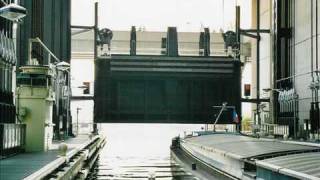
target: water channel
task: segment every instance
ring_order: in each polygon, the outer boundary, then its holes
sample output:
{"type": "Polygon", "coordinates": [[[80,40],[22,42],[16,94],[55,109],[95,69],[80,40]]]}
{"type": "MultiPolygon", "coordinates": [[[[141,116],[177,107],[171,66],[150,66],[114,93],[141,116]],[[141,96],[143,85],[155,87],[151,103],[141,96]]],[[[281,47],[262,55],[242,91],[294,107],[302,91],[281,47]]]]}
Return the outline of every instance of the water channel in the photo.
{"type": "Polygon", "coordinates": [[[196,178],[182,168],[170,158],[170,148],[171,140],[174,136],[181,135],[185,132],[197,130],[200,130],[202,125],[196,125],[190,124],[186,125],[182,124],[103,124],[101,127],[101,131],[107,138],[107,143],[90,174],[88,179],[112,180],[148,179],[151,177],[162,180],[192,180],[196,178]]]}

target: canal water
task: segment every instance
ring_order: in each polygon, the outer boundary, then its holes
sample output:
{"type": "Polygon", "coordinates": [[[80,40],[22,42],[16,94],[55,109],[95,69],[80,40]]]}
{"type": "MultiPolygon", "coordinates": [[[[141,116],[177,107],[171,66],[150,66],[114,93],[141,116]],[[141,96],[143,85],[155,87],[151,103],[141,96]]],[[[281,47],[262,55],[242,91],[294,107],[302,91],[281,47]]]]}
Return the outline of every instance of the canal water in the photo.
{"type": "Polygon", "coordinates": [[[162,124],[103,124],[101,127],[101,133],[105,135],[107,139],[107,143],[96,162],[94,167],[88,178],[89,180],[93,179],[104,180],[124,180],[147,179],[150,177],[154,177],[158,180],[190,180],[197,179],[190,174],[184,171],[180,166],[170,159],[170,149],[171,139],[179,134],[181,135],[185,132],[190,132],[196,130],[200,130],[202,125],[162,124]]]}

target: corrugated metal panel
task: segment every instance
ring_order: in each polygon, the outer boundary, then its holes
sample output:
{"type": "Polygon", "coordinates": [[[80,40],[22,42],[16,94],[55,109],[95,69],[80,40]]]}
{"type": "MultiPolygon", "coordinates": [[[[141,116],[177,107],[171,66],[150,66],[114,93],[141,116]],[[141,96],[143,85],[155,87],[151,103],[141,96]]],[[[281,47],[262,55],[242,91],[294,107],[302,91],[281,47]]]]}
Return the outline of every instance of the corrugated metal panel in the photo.
{"type": "Polygon", "coordinates": [[[255,157],[265,155],[269,155],[273,153],[285,152],[300,151],[309,150],[320,149],[320,148],[308,146],[293,144],[284,143],[276,140],[265,140],[238,135],[226,134],[215,134],[213,135],[207,135],[190,138],[186,139],[185,141],[192,144],[205,147],[209,149],[217,149],[223,152],[233,154],[239,157],[244,158],[255,157]]]}
{"type": "Polygon", "coordinates": [[[295,154],[290,155],[277,157],[269,159],[264,160],[257,162],[257,165],[264,168],[275,171],[279,171],[281,173],[285,174],[290,171],[293,174],[300,175],[304,174],[315,177],[320,178],[320,152],[311,152],[307,153],[295,154]]]}

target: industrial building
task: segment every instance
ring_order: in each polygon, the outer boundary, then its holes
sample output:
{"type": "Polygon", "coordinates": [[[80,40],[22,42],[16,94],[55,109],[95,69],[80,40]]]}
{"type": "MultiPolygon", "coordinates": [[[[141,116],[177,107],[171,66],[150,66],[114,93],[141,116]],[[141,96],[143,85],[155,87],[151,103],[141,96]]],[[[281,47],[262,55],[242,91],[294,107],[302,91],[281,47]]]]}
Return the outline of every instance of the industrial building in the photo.
{"type": "Polygon", "coordinates": [[[172,140],[171,151],[176,159],[185,158],[194,171],[199,164],[206,167],[232,179],[271,179],[276,177],[285,179],[320,178],[319,169],[320,116],[319,111],[320,70],[319,57],[320,52],[319,13],[320,0],[248,0],[251,4],[251,28],[241,28],[241,2],[235,1],[234,29],[217,31],[204,26],[197,32],[180,32],[176,26],[169,26],[166,32],[149,31],[142,27],[136,28],[134,24],[130,25],[127,30],[120,30],[99,26],[99,2],[94,2],[94,25],[85,25],[71,24],[71,0],[0,0],[0,177],[12,177],[12,179],[86,178],[97,159],[105,143],[105,137],[99,133],[98,125],[105,123],[132,123],[203,124],[204,128],[184,137],[177,137],[172,140]],[[293,168],[294,164],[286,164],[286,157],[292,162],[298,157],[299,168],[293,168]],[[303,168],[304,162],[309,168],[303,168]],[[87,134],[78,133],[85,130],[87,134]],[[85,67],[87,71],[79,71],[85,67]],[[250,76],[250,80],[243,78],[250,76]]]}
{"type": "Polygon", "coordinates": [[[309,138],[309,133],[319,134],[319,67],[318,63],[319,59],[319,12],[318,8],[319,1],[315,0],[307,1],[260,1],[260,6],[257,6],[259,1],[252,1],[252,28],[260,27],[258,29],[270,31],[267,33],[260,33],[260,44],[257,51],[257,40],[252,40],[252,70],[253,74],[252,91],[252,96],[257,97],[257,92],[260,98],[270,98],[270,103],[264,103],[260,104],[259,113],[254,108],[256,124],[272,124],[285,125],[289,126],[291,136],[297,138],[309,138]],[[257,114],[260,114],[260,121],[259,119],[257,114]],[[258,57],[257,56],[258,51],[260,51],[258,57]],[[256,18],[259,17],[259,22],[256,18]],[[259,72],[257,70],[259,65],[259,72]]]}

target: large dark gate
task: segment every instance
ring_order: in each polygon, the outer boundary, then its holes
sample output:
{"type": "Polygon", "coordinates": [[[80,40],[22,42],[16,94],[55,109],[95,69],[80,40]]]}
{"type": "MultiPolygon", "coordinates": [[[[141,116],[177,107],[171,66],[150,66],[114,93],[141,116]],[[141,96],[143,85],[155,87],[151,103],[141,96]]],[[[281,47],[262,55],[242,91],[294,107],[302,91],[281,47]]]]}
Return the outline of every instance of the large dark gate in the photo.
{"type": "MultiPolygon", "coordinates": [[[[230,57],[192,57],[182,56],[178,57],[158,56],[141,56],[119,55],[113,55],[110,57],[102,57],[97,59],[95,63],[95,98],[94,121],[100,123],[208,123],[213,123],[219,109],[212,108],[225,102],[232,106],[240,113],[241,106],[240,101],[240,78],[240,62],[230,57]]],[[[228,110],[223,113],[221,119],[218,123],[232,123],[232,110],[228,110]]]]}

